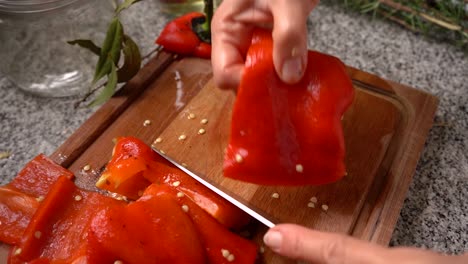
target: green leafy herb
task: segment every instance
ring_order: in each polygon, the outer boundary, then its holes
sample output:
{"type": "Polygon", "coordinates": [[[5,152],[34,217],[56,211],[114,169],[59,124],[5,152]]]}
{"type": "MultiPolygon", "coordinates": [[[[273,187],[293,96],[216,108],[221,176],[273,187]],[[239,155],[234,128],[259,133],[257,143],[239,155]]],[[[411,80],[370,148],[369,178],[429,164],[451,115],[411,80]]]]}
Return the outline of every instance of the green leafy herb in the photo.
{"type": "Polygon", "coordinates": [[[123,30],[122,25],[116,16],[112,21],[107,32],[101,51],[99,59],[96,68],[93,83],[95,83],[99,80],[106,75],[110,73],[111,68],[114,63],[119,61],[121,51],[122,43],[123,30]]]}
{"type": "Polygon", "coordinates": [[[117,7],[116,12],[118,14],[123,10],[140,1],[142,0],[125,0],[121,5],[117,7]]]}
{"type": "Polygon", "coordinates": [[[139,49],[136,43],[129,36],[125,35],[123,37],[123,47],[124,63],[122,67],[117,71],[118,78],[118,82],[120,83],[129,81],[132,77],[136,75],[140,68],[142,59],[139,49]]]}
{"type": "Polygon", "coordinates": [[[76,104],[77,108],[83,102],[87,100],[92,94],[101,89],[100,94],[87,106],[96,106],[101,104],[108,100],[116,91],[117,83],[123,83],[128,81],[136,75],[140,68],[142,59],[138,45],[132,40],[130,36],[124,34],[124,29],[118,17],[121,11],[142,0],[125,0],[122,4],[117,7],[115,11],[115,16],[110,23],[104,40],[101,47],[95,44],[92,40],[79,39],[66,42],[71,45],[77,45],[92,52],[99,57],[95,69],[93,80],[89,91],[80,102],[76,104]],[[99,86],[95,87],[97,82],[107,76],[107,82],[99,86]],[[123,54],[123,62],[120,62],[121,54],[123,54]],[[123,65],[119,69],[117,65],[123,65]]]}
{"type": "Polygon", "coordinates": [[[113,62],[111,62],[111,67],[107,83],[101,93],[87,106],[92,107],[93,107],[101,104],[105,102],[109,99],[111,98],[115,91],[115,89],[117,85],[117,78],[118,80],[117,73],[117,69],[113,62]]]}
{"type": "Polygon", "coordinates": [[[79,45],[79,46],[89,50],[90,51],[99,56],[101,52],[101,48],[96,45],[93,41],[85,39],[76,39],[78,40],[67,41],[68,44],[75,45],[79,45]]]}

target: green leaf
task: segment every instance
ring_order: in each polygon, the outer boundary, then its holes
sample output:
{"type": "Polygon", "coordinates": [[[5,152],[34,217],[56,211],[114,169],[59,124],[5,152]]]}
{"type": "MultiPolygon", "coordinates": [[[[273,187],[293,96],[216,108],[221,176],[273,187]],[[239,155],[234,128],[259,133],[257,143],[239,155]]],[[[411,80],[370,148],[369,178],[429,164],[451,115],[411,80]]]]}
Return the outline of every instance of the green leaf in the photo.
{"type": "Polygon", "coordinates": [[[68,44],[73,45],[79,45],[79,46],[89,50],[90,51],[99,56],[100,56],[101,50],[101,48],[96,45],[92,40],[84,39],[77,39],[75,40],[67,41],[68,44]]]}
{"type": "Polygon", "coordinates": [[[108,80],[106,85],[100,94],[87,106],[92,107],[99,105],[100,105],[110,99],[114,93],[117,85],[117,69],[114,63],[112,63],[110,72],[108,76],[108,80]]]}
{"type": "Polygon", "coordinates": [[[122,67],[117,71],[118,79],[118,83],[129,81],[132,77],[136,75],[140,69],[142,60],[138,45],[128,36],[124,34],[123,39],[123,45],[124,63],[122,67]]]}
{"type": "Polygon", "coordinates": [[[118,62],[120,58],[121,46],[122,43],[123,29],[122,25],[118,19],[119,18],[114,18],[109,26],[105,39],[102,46],[100,56],[96,66],[95,73],[93,80],[93,83],[95,83],[99,80],[106,75],[110,73],[112,65],[118,62]]]}
{"type": "Polygon", "coordinates": [[[142,0],[125,0],[121,5],[117,7],[116,13],[118,14],[119,13],[123,10],[129,7],[133,4],[138,2],[142,0]]]}

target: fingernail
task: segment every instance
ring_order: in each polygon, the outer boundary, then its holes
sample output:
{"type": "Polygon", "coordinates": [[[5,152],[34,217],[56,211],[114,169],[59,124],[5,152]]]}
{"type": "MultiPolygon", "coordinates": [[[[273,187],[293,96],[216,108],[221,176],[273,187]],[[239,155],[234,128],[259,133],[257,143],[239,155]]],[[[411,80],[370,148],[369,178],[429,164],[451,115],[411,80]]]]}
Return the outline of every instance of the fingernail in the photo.
{"type": "Polygon", "coordinates": [[[293,83],[299,81],[302,75],[302,62],[300,57],[298,56],[297,56],[292,58],[285,61],[282,68],[282,77],[283,81],[290,83],[293,83]]]}
{"type": "Polygon", "coordinates": [[[277,231],[268,231],[265,235],[263,239],[265,244],[274,251],[278,252],[280,250],[282,243],[283,237],[281,233],[277,231]]]}

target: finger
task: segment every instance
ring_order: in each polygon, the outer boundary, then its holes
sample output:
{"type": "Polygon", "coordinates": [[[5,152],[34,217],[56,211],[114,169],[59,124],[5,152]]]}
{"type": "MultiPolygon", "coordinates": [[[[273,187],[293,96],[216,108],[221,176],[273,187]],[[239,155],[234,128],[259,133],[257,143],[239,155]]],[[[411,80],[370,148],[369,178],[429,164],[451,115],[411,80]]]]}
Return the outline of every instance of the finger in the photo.
{"type": "Polygon", "coordinates": [[[276,226],[268,231],[264,237],[265,244],[277,253],[290,258],[324,264],[333,263],[347,263],[351,264],[382,263],[381,255],[384,248],[376,245],[371,244],[339,234],[327,233],[316,231],[299,226],[290,224],[284,224],[276,226]]]}
{"type": "Polygon", "coordinates": [[[282,0],[270,1],[270,8],[274,18],[273,33],[273,58],[275,69],[282,80],[287,83],[296,83],[302,78],[307,62],[307,28],[306,23],[308,15],[314,7],[317,1],[305,0],[300,1],[282,0]]]}
{"type": "Polygon", "coordinates": [[[215,85],[223,89],[236,89],[240,81],[244,65],[244,57],[250,43],[252,28],[249,27],[248,24],[237,21],[235,17],[244,12],[245,6],[240,1],[236,3],[237,0],[234,1],[224,0],[215,13],[212,20],[212,63],[215,85]]]}

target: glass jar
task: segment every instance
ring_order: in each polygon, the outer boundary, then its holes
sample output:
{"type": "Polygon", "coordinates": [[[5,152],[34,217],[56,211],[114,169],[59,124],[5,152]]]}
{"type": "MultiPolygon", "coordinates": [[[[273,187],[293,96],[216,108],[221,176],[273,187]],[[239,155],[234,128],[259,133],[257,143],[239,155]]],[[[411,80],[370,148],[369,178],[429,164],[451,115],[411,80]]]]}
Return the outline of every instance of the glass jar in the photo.
{"type": "Polygon", "coordinates": [[[21,89],[39,96],[56,97],[61,97],[81,94],[87,91],[92,80],[97,56],[82,48],[68,44],[67,41],[77,39],[92,39],[98,46],[103,42],[108,25],[112,18],[114,9],[111,0],[50,0],[46,1],[40,0],[0,0],[0,72],[9,79],[21,89]]]}

